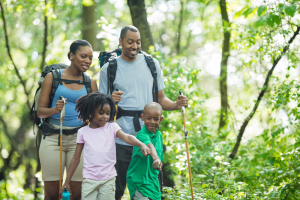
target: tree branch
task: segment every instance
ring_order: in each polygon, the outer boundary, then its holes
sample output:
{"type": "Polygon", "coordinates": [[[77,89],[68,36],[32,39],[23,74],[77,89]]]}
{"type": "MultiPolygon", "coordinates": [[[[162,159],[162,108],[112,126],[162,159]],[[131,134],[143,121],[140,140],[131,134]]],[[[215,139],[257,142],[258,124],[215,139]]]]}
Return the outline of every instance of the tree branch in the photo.
{"type": "Polygon", "coordinates": [[[45,0],[45,4],[44,19],[44,28],[45,26],[44,33],[44,44],[42,56],[42,61],[40,66],[40,70],[42,71],[44,67],[45,63],[45,60],[47,47],[48,42],[47,44],[48,28],[47,12],[47,0],[45,0]]]}
{"type": "Polygon", "coordinates": [[[295,31],[293,35],[288,42],[288,43],[284,48],[280,55],[279,56],[276,60],[274,60],[272,68],[270,69],[268,73],[262,89],[260,93],[252,110],[252,111],[244,121],[239,131],[238,138],[237,136],[237,141],[231,154],[230,153],[230,158],[233,159],[234,159],[237,153],[241,140],[247,125],[254,115],[264,94],[267,89],[269,80],[276,66],[288,49],[289,49],[290,45],[294,40],[299,33],[300,31],[300,26],[298,26],[296,31],[295,31]]]}
{"type": "MultiPolygon", "coordinates": [[[[7,52],[12,63],[16,73],[23,87],[24,91],[24,93],[25,93],[27,97],[29,97],[29,94],[26,89],[26,83],[22,78],[17,67],[16,66],[13,60],[10,50],[9,41],[8,36],[6,23],[4,11],[3,5],[1,0],[0,1],[1,13],[2,15],[3,25],[5,37],[7,52]]],[[[30,110],[30,104],[28,100],[28,98],[27,99],[27,105],[30,110]]]]}

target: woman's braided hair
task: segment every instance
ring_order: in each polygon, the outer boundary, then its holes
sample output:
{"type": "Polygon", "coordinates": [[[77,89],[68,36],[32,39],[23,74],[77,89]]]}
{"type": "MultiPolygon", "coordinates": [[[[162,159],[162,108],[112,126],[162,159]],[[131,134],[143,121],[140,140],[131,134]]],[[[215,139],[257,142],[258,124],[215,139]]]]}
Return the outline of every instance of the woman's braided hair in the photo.
{"type": "Polygon", "coordinates": [[[94,92],[88,94],[81,97],[76,101],[77,106],[76,104],[75,110],[77,111],[78,115],[78,119],[82,119],[83,123],[87,123],[93,120],[94,116],[95,109],[100,105],[100,110],[102,110],[104,105],[105,104],[109,104],[110,108],[111,108],[110,117],[109,121],[113,121],[116,111],[115,104],[112,98],[108,95],[103,93],[98,92],[94,92]]]}

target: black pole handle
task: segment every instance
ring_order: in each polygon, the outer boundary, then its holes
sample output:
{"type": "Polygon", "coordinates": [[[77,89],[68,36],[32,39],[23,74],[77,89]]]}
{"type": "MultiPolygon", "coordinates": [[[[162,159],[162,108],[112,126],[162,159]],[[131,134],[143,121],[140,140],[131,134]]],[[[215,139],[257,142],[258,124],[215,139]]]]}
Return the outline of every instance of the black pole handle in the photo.
{"type": "Polygon", "coordinates": [[[178,94],[183,95],[183,92],[181,91],[178,92],[180,93],[178,94]]]}

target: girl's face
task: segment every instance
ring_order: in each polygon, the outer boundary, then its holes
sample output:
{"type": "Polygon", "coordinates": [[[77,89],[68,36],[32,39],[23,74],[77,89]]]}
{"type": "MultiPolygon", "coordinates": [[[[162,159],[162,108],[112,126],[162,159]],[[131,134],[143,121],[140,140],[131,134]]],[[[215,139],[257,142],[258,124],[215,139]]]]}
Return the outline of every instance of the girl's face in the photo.
{"type": "Polygon", "coordinates": [[[102,110],[100,110],[101,106],[100,104],[95,110],[94,113],[94,117],[90,124],[90,127],[93,128],[97,128],[105,126],[105,124],[109,121],[110,117],[111,110],[110,105],[106,103],[105,105],[104,103],[102,110]]]}
{"type": "Polygon", "coordinates": [[[71,53],[70,56],[71,60],[77,69],[78,68],[80,72],[81,71],[83,72],[87,71],[91,64],[92,64],[93,52],[92,48],[88,46],[80,46],[79,49],[76,50],[75,54],[71,53]]]}

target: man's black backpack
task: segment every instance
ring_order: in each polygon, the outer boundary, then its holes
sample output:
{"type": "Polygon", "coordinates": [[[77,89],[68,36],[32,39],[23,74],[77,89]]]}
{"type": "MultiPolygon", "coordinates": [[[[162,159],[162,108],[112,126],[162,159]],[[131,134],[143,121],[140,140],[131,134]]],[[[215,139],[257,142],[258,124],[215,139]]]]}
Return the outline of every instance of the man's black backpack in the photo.
{"type": "MultiPolygon", "coordinates": [[[[46,66],[42,72],[40,79],[38,81],[39,86],[38,87],[36,91],[35,96],[34,102],[31,109],[31,113],[34,117],[34,122],[43,133],[59,133],[59,129],[55,129],[50,125],[52,124],[47,123],[48,119],[40,118],[37,115],[37,106],[40,93],[41,89],[42,83],[44,80],[46,75],[51,71],[53,75],[53,79],[51,92],[49,102],[49,106],[47,107],[51,107],[54,96],[57,88],[59,84],[66,83],[64,84],[76,83],[80,84],[84,84],[87,90],[87,94],[91,92],[91,88],[90,77],[84,73],[83,74],[83,81],[79,81],[62,79],[61,80],[60,69],[65,69],[69,66],[68,65],[62,64],[51,64],[53,65],[46,66]]],[[[63,133],[68,135],[69,134],[73,134],[72,132],[76,133],[76,130],[63,130],[63,133]]]]}
{"type": "MultiPolygon", "coordinates": [[[[114,90],[114,86],[113,83],[116,77],[117,65],[116,57],[120,56],[122,52],[123,51],[119,48],[111,52],[107,52],[105,51],[100,53],[99,58],[100,67],[102,68],[102,67],[105,63],[109,62],[109,64],[107,70],[107,79],[108,81],[107,94],[111,94],[114,90]]],[[[157,77],[157,73],[155,64],[152,56],[140,50],[139,54],[143,54],[145,58],[147,65],[149,68],[151,72],[152,76],[154,80],[153,85],[153,90],[154,88],[156,102],[158,102],[158,92],[157,77]]],[[[141,129],[139,121],[139,119],[143,111],[141,110],[125,110],[119,107],[118,108],[117,115],[117,119],[123,116],[130,116],[134,117],[133,120],[134,127],[136,132],[137,132],[141,129]]]]}
{"type": "MultiPolygon", "coordinates": [[[[105,63],[109,62],[109,65],[107,69],[107,77],[108,83],[107,94],[111,94],[114,90],[113,82],[114,82],[116,76],[117,66],[117,61],[114,59],[122,54],[122,49],[119,48],[111,52],[108,52],[104,51],[100,53],[98,59],[99,57],[100,68],[102,68],[105,63]]],[[[157,73],[154,61],[152,56],[143,51],[139,50],[141,51],[139,53],[144,55],[145,59],[150,70],[153,78],[154,78],[153,86],[155,93],[155,98],[157,103],[158,101],[158,92],[157,77],[157,73]]]]}

